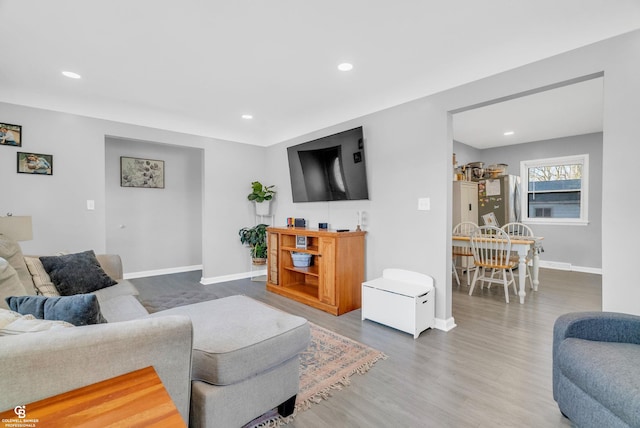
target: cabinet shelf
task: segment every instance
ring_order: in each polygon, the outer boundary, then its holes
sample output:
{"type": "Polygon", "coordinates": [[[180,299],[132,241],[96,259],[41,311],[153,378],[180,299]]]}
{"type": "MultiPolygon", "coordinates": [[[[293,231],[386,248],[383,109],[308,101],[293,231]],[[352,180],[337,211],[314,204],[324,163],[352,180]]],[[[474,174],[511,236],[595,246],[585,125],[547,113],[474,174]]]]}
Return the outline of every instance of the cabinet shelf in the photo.
{"type": "Polygon", "coordinates": [[[307,253],[314,255],[319,255],[319,251],[317,246],[308,246],[306,249],[293,247],[283,246],[282,248],[283,250],[296,252],[307,253]]]}
{"type": "Polygon", "coordinates": [[[317,277],[319,276],[318,267],[314,265],[307,267],[286,266],[283,268],[289,271],[296,272],[317,277]]]}
{"type": "Polygon", "coordinates": [[[317,296],[318,291],[318,287],[311,284],[305,283],[292,283],[286,286],[287,291],[304,295],[311,297],[317,296]]]}
{"type": "Polygon", "coordinates": [[[284,296],[335,315],[339,315],[361,307],[361,285],[364,280],[364,231],[340,232],[316,229],[268,227],[268,267],[267,290],[284,296]],[[312,256],[311,265],[307,267],[297,267],[293,265],[292,252],[306,253],[312,256]],[[306,241],[307,248],[296,248],[296,242],[306,241]]]}

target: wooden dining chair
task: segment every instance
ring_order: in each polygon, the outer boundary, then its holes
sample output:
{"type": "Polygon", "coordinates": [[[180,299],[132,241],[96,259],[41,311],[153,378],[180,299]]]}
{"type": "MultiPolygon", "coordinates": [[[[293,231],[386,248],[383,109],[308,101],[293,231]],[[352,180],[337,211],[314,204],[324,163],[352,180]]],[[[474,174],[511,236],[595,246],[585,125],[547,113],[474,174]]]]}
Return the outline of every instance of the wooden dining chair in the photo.
{"type": "MultiPolygon", "coordinates": [[[[531,228],[523,223],[517,222],[510,222],[501,227],[512,239],[525,238],[533,238],[534,234],[531,228]]],[[[526,275],[529,279],[530,289],[533,289],[532,277],[529,265],[533,257],[533,246],[527,254],[525,262],[526,266],[526,275]]],[[[518,254],[512,254],[512,257],[516,259],[519,263],[519,258],[518,254]]]]}
{"type": "Polygon", "coordinates": [[[481,280],[481,289],[484,288],[484,282],[503,284],[506,302],[509,303],[509,285],[512,285],[515,293],[517,295],[515,280],[512,270],[518,263],[511,256],[511,240],[508,234],[502,229],[492,226],[480,226],[471,235],[470,242],[476,268],[470,290],[468,295],[472,295],[477,281],[481,280]],[[497,273],[502,273],[499,277],[494,276],[497,273]]]}
{"type": "MultiPolygon", "coordinates": [[[[456,278],[457,284],[460,285],[460,282],[457,270],[460,269],[462,274],[466,269],[467,279],[467,285],[470,285],[471,281],[471,271],[477,269],[473,263],[473,254],[470,248],[452,246],[452,259],[453,272],[456,278]],[[466,261],[458,266],[457,264],[457,260],[466,261]]],[[[478,228],[478,224],[471,222],[462,222],[453,227],[452,236],[470,236],[473,231],[478,228]]]]}

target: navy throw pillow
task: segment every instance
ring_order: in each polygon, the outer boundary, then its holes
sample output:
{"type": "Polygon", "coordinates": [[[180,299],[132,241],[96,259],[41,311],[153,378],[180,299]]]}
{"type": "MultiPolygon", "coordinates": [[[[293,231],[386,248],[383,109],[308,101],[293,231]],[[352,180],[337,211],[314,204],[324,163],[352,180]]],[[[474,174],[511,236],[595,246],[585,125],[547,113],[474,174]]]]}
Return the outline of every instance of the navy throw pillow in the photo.
{"type": "Polygon", "coordinates": [[[83,252],[58,256],[44,256],[39,258],[43,266],[60,295],[67,296],[90,293],[103,288],[117,284],[118,283],[106,274],[100,265],[93,250],[83,252]]]}
{"type": "Polygon", "coordinates": [[[10,309],[23,315],[30,314],[39,319],[65,321],[77,326],[102,323],[106,322],[101,313],[99,304],[96,296],[92,294],[79,294],[81,295],[52,297],[38,296],[12,296],[5,299],[10,309]]]}

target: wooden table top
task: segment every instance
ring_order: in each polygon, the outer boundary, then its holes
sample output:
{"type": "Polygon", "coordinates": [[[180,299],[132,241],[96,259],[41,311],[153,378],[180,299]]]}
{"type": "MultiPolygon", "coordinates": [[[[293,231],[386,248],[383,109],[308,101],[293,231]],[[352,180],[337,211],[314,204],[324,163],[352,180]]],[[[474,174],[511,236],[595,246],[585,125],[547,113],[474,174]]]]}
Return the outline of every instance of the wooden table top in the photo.
{"type": "Polygon", "coordinates": [[[74,428],[85,427],[103,428],[108,427],[187,427],[153,367],[142,369],[32,403],[24,405],[25,418],[19,418],[17,408],[0,413],[0,421],[6,424],[25,424],[29,426],[53,428],[64,427],[74,428]]]}
{"type": "MultiPolygon", "coordinates": [[[[511,238],[511,244],[528,244],[537,243],[545,239],[542,237],[533,237],[527,238],[525,237],[515,238],[511,238]]],[[[461,241],[470,242],[470,236],[466,235],[453,235],[452,238],[453,241],[461,241]]]]}

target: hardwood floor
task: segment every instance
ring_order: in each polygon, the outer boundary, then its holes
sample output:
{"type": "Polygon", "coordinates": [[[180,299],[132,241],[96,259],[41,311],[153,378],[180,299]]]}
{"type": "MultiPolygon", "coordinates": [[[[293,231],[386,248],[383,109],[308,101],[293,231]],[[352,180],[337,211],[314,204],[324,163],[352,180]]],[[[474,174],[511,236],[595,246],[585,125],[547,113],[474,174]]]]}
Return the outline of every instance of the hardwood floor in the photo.
{"type": "Polygon", "coordinates": [[[503,287],[493,285],[490,290],[476,288],[473,296],[468,296],[467,284],[453,288],[453,314],[457,327],[447,333],[437,330],[426,330],[415,341],[412,336],[367,320],[362,321],[358,310],[336,317],[266,291],[264,283],[246,280],[210,285],[199,285],[200,271],[131,280],[140,290],[141,298],[184,288],[198,287],[210,290],[218,296],[244,294],[347,336],[384,352],[390,358],[379,362],[365,376],[353,375],[350,387],[333,393],[331,398],[297,415],[290,427],[508,427],[570,427],[571,423],[561,415],[552,397],[551,370],[552,329],[555,319],[563,313],[575,311],[601,310],[601,276],[590,274],[540,269],[540,287],[538,292],[527,290],[526,302],[522,306],[514,296],[509,304],[505,304],[503,287]]]}

